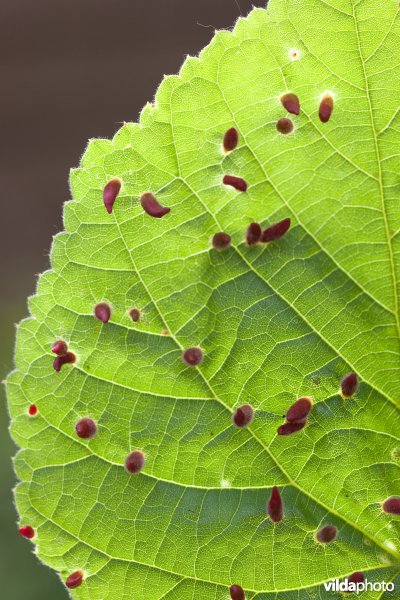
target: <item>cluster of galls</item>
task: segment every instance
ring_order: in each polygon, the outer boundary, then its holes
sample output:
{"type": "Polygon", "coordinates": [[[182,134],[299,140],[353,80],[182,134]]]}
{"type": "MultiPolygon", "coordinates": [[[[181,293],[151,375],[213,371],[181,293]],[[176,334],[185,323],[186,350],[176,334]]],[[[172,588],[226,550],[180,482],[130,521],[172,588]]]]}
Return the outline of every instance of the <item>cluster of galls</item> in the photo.
{"type": "MultiPolygon", "coordinates": [[[[266,243],[277,240],[285,234],[290,227],[290,219],[287,218],[280,222],[272,225],[263,232],[257,223],[252,223],[247,231],[246,240],[249,245],[259,243],[266,243]]],[[[156,197],[150,191],[141,195],[140,202],[143,209],[152,218],[161,218],[170,213],[171,209],[160,204],[156,197]]],[[[113,211],[114,204],[121,191],[122,185],[121,178],[115,177],[106,184],[103,190],[103,200],[106,210],[110,215],[113,211]]],[[[321,122],[325,123],[329,121],[334,108],[333,96],[327,92],[323,96],[320,102],[319,115],[321,122]]],[[[294,93],[288,92],[279,97],[282,105],[290,114],[300,115],[300,100],[294,93]]],[[[233,127],[226,131],[223,140],[223,148],[226,153],[231,152],[237,148],[239,141],[239,131],[233,127]]],[[[227,174],[223,178],[223,184],[232,187],[240,192],[247,192],[248,184],[243,178],[227,174]]],[[[221,232],[215,235],[212,242],[215,249],[225,249],[230,245],[231,239],[228,234],[221,232]]],[[[282,134],[287,135],[293,131],[294,125],[290,118],[280,118],[276,124],[277,130],[282,134]]]]}
{"type": "MultiPolygon", "coordinates": [[[[307,425],[309,415],[313,406],[313,402],[311,398],[307,397],[302,397],[293,404],[286,413],[285,419],[285,423],[278,428],[278,435],[285,436],[291,435],[300,431],[307,425]]],[[[343,398],[351,398],[357,391],[359,383],[356,373],[350,373],[343,378],[341,382],[341,394],[343,398]]]]}
{"type": "Polygon", "coordinates": [[[53,368],[58,372],[60,371],[63,365],[67,364],[71,364],[76,361],[76,357],[74,353],[68,351],[68,347],[66,342],[60,340],[54,343],[52,347],[52,352],[57,355],[53,362],[53,368]]]}
{"type": "Polygon", "coordinates": [[[306,426],[308,417],[311,411],[313,404],[312,399],[308,397],[303,397],[296,401],[289,409],[286,414],[286,422],[278,428],[278,435],[285,436],[295,433],[301,430],[306,426]]]}
{"type": "MultiPolygon", "coordinates": [[[[99,320],[105,324],[108,323],[111,317],[111,307],[107,302],[103,302],[96,305],[94,309],[94,316],[99,320]]],[[[128,313],[133,322],[140,322],[142,315],[141,310],[137,308],[133,308],[128,311],[128,313]]]]}
{"type": "MultiPolygon", "coordinates": [[[[278,240],[285,235],[291,226],[291,222],[290,218],[287,218],[277,223],[271,225],[263,231],[259,223],[251,223],[248,228],[245,237],[246,241],[249,246],[261,243],[268,243],[278,240]]],[[[333,96],[327,92],[320,101],[319,116],[321,121],[325,123],[329,121],[333,111],[333,96]]],[[[296,115],[300,115],[300,105],[299,98],[293,93],[285,93],[280,98],[283,107],[290,113],[296,115]]],[[[223,140],[223,148],[226,153],[231,152],[236,148],[239,142],[239,132],[234,126],[225,133],[223,140]]],[[[230,175],[225,175],[223,179],[223,183],[232,187],[238,191],[243,192],[247,191],[248,185],[246,181],[242,178],[230,175]]],[[[213,238],[212,243],[215,249],[221,250],[230,246],[231,242],[231,238],[226,232],[218,232],[213,238]]],[[[294,125],[291,119],[287,118],[281,118],[276,122],[276,127],[280,134],[287,135],[293,131],[294,125]]]]}
{"type": "MultiPolygon", "coordinates": [[[[327,123],[330,119],[332,115],[334,107],[334,102],[332,94],[327,92],[321,97],[319,108],[319,118],[322,123],[327,123]]],[[[280,99],[283,106],[289,113],[296,115],[300,115],[300,105],[299,98],[293,93],[289,92],[282,95],[280,99]]],[[[286,135],[292,132],[294,128],[292,120],[288,118],[283,118],[278,120],[276,127],[279,132],[286,135]]]]}
{"type": "MultiPolygon", "coordinates": [[[[264,244],[279,240],[281,238],[287,233],[291,225],[291,218],[286,218],[279,222],[269,226],[263,230],[260,224],[255,222],[250,224],[245,234],[245,240],[248,246],[252,246],[260,243],[264,244]]],[[[213,247],[217,250],[223,250],[229,247],[231,243],[231,236],[224,232],[219,232],[213,236],[212,243],[213,247]]]]}
{"type": "MultiPolygon", "coordinates": [[[[313,406],[312,398],[302,397],[291,406],[285,416],[285,423],[278,428],[277,435],[286,436],[299,432],[306,426],[313,406]]],[[[245,238],[247,245],[264,244],[279,240],[287,233],[291,225],[291,220],[287,218],[277,223],[272,224],[263,230],[259,223],[251,223],[246,231],[245,238]]],[[[274,486],[266,507],[266,513],[273,524],[277,524],[284,519],[284,505],[278,487],[274,486]]],[[[52,345],[52,352],[57,355],[53,362],[54,369],[59,372],[64,364],[73,364],[76,360],[75,354],[69,351],[67,342],[59,340],[52,345]]],[[[171,209],[160,204],[153,194],[146,192],[140,200],[143,209],[150,217],[161,218],[168,214],[171,209]]],[[[103,201],[108,214],[112,213],[115,201],[121,191],[122,181],[118,178],[114,178],[105,185],[103,192],[103,201]]],[[[247,428],[254,420],[254,409],[250,404],[244,404],[236,409],[232,416],[232,424],[239,429],[247,428]]],[[[145,465],[145,455],[141,450],[135,450],[126,457],[124,467],[128,474],[139,474],[145,465]]],[[[75,426],[76,435],[82,439],[90,440],[97,434],[97,425],[93,419],[86,417],[79,420],[75,426]]],[[[344,398],[350,398],[356,393],[359,383],[356,373],[350,373],[343,378],[341,384],[341,393],[344,398]]],[[[197,367],[203,362],[203,351],[196,346],[183,351],[182,360],[188,367],[197,367]]],[[[339,530],[333,525],[326,525],[315,533],[315,540],[322,544],[332,543],[336,538],[339,530]]],[[[300,101],[294,93],[286,93],[281,96],[281,103],[288,113],[300,115],[300,101]]],[[[323,96],[320,104],[319,115],[321,122],[328,122],[333,112],[333,97],[328,93],[323,96]]],[[[226,133],[223,140],[224,152],[232,152],[239,144],[239,134],[236,128],[232,127],[226,133]]],[[[104,324],[108,323],[111,317],[111,308],[108,303],[102,302],[94,307],[94,316],[104,324]]],[[[242,178],[226,174],[223,179],[223,183],[241,192],[247,192],[248,183],[242,178]]],[[[386,513],[400,516],[400,497],[390,497],[381,504],[382,510],[386,513]]],[[[212,246],[218,250],[224,250],[231,245],[231,238],[226,232],[219,232],[212,238],[212,246]]],[[[66,583],[67,588],[72,589],[81,585],[85,575],[80,569],[67,576],[66,583]]],[[[279,119],[276,126],[278,131],[284,135],[293,132],[293,122],[287,118],[279,119]]],[[[230,600],[245,600],[245,592],[239,584],[230,586],[230,600]]],[[[37,532],[30,526],[24,526],[19,529],[21,534],[28,539],[34,539],[37,532]]],[[[128,312],[133,322],[138,322],[141,317],[141,310],[134,308],[128,312]]],[[[357,571],[347,579],[358,583],[364,580],[364,575],[357,571]]],[[[33,403],[27,411],[31,417],[38,415],[38,408],[33,403]]]]}
{"type": "MultiPolygon", "coordinates": [[[[152,193],[144,193],[140,200],[143,210],[150,216],[156,218],[161,218],[170,212],[171,208],[162,206],[152,193]]],[[[103,193],[103,201],[107,211],[110,215],[112,213],[114,204],[121,190],[122,182],[119,178],[114,178],[108,182],[104,188],[103,193]]]]}
{"type": "MultiPolygon", "coordinates": [[[[245,235],[246,243],[250,246],[260,243],[263,244],[278,240],[286,234],[291,225],[291,219],[286,217],[283,221],[268,226],[264,231],[259,223],[251,223],[248,228],[245,235]]],[[[231,152],[237,147],[239,140],[239,134],[236,128],[232,127],[226,133],[223,140],[223,148],[226,153],[231,152]]],[[[223,179],[223,183],[232,187],[238,191],[243,192],[247,192],[248,184],[244,179],[230,175],[225,175],[223,179]]],[[[214,235],[212,242],[213,247],[218,250],[223,250],[229,247],[231,243],[231,236],[225,232],[219,232],[214,235]]],[[[282,120],[277,123],[281,123],[282,120]]]]}
{"type": "MultiPolygon", "coordinates": [[[[291,223],[291,219],[287,218],[280,222],[271,225],[263,231],[260,225],[254,222],[250,225],[246,234],[246,240],[249,246],[259,243],[266,243],[278,240],[289,230],[291,223]]],[[[149,216],[156,218],[162,218],[172,210],[168,207],[162,206],[151,192],[146,192],[141,196],[140,201],[142,207],[149,216]]],[[[122,181],[118,178],[114,178],[105,185],[103,192],[103,201],[107,211],[110,215],[113,211],[114,203],[119,195],[122,187],[122,181]]],[[[236,149],[239,142],[239,134],[236,128],[232,127],[225,134],[223,141],[223,147],[225,152],[231,152],[236,149]]],[[[248,184],[243,178],[232,175],[225,174],[222,181],[224,185],[229,186],[240,192],[246,192],[248,188],[248,184]]],[[[231,236],[224,232],[220,232],[215,234],[212,240],[212,246],[219,251],[228,248],[231,243],[231,236]]],[[[106,323],[110,317],[109,311],[106,305],[99,305],[96,308],[96,317],[106,323]]]]}

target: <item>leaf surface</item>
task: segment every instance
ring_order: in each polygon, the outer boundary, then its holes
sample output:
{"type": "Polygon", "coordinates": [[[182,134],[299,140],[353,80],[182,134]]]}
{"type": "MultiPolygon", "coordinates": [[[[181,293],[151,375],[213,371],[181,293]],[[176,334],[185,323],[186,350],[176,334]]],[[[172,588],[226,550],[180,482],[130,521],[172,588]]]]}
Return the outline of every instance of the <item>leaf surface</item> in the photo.
{"type": "MultiPolygon", "coordinates": [[[[144,107],[139,124],[125,123],[112,141],[92,139],[78,168],[71,172],[72,198],[64,210],[65,232],[55,236],[50,270],[40,277],[37,293],[30,301],[31,317],[19,325],[15,371],[7,380],[13,435],[22,448],[15,459],[20,482],[16,493],[21,522],[37,529],[38,556],[65,577],[78,568],[84,571],[84,583],[70,593],[76,599],[228,600],[230,584],[242,584],[248,600],[335,598],[322,583],[363,570],[372,581],[395,580],[400,564],[399,519],[383,513],[380,502],[400,492],[400,333],[400,151],[400,21],[396,0],[271,0],[267,10],[255,9],[231,31],[220,31],[198,58],[188,57],[179,75],[165,78],[153,103],[144,107]],[[306,429],[287,438],[276,434],[287,410],[299,396],[311,396],[315,402],[306,429]],[[245,230],[253,220],[267,226],[290,216],[290,232],[278,242],[248,247],[244,241],[245,230]],[[265,506],[276,484],[285,504],[285,520],[273,526],[266,514],[265,506]],[[78,360],[54,372],[52,343],[63,338],[78,360]],[[172,211],[160,220],[145,214],[138,199],[148,191],[172,211]],[[232,413],[245,402],[255,407],[255,419],[247,429],[232,427],[232,413]],[[362,382],[354,398],[344,400],[339,393],[340,378],[354,370],[362,382]],[[123,185],[110,215],[101,200],[104,185],[117,176],[123,185]],[[139,475],[129,475],[124,468],[125,457],[136,448],[146,453],[145,467],[139,475]],[[85,416],[97,421],[97,435],[88,441],[77,438],[74,424],[85,416]],[[334,112],[328,124],[318,119],[319,101],[328,90],[334,96],[334,112]],[[288,115],[279,100],[284,92],[294,92],[301,102],[300,116],[288,115]],[[190,368],[182,362],[182,351],[199,345],[205,357],[200,367],[190,368]],[[316,530],[327,524],[338,527],[338,538],[326,546],[315,541],[316,530]],[[231,126],[239,130],[239,147],[224,154],[221,139],[231,126]],[[232,236],[232,245],[224,251],[213,250],[209,240],[220,230],[232,236]],[[93,317],[95,304],[109,302],[113,314],[106,325],[93,317]],[[245,194],[221,183],[225,174],[243,178],[249,185],[245,194]],[[294,131],[288,135],[278,133],[275,122],[284,116],[293,119],[294,131]],[[133,323],[128,312],[139,307],[141,319],[133,323]],[[26,412],[33,402],[40,413],[33,419],[26,412]]],[[[371,591],[364,598],[387,598],[371,591]]]]}

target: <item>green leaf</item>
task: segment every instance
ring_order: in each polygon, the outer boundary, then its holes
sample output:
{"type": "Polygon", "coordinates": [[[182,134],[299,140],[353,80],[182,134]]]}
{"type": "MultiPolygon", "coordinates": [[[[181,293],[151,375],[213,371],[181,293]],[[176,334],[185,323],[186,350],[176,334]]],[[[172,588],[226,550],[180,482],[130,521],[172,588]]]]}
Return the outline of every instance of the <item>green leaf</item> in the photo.
{"type": "MultiPolygon", "coordinates": [[[[400,562],[399,519],[382,512],[381,501],[400,492],[400,362],[399,358],[400,204],[399,104],[400,92],[400,24],[397,0],[272,0],[267,10],[255,9],[231,31],[220,31],[198,58],[188,57],[179,75],[165,78],[153,103],[144,107],[139,124],[125,123],[112,141],[93,139],[71,177],[72,200],[64,208],[65,232],[55,237],[51,257],[52,270],[43,274],[30,304],[31,317],[19,325],[15,371],[7,380],[13,435],[21,447],[15,462],[20,482],[16,494],[22,524],[35,527],[38,557],[65,577],[82,568],[84,583],[70,593],[76,599],[228,600],[230,584],[242,584],[248,599],[341,598],[340,594],[326,592],[322,582],[363,570],[371,581],[395,581],[400,562]],[[306,429],[288,437],[277,436],[282,417],[297,398],[307,395],[315,401],[306,429]],[[252,220],[266,225],[291,217],[292,229],[278,242],[248,247],[243,234],[252,220]],[[78,359],[57,372],[52,367],[52,343],[64,338],[78,359]],[[145,191],[153,193],[171,212],[160,220],[145,214],[138,200],[145,191]],[[266,514],[266,504],[276,484],[285,504],[285,520],[273,525],[266,514]],[[255,407],[254,423],[241,431],[230,424],[233,411],[246,402],[255,407]],[[103,186],[116,176],[123,184],[111,215],[104,209],[103,186]],[[354,398],[344,400],[338,392],[341,378],[354,370],[362,382],[354,398]],[[137,448],[146,454],[142,473],[130,476],[123,467],[127,454],[137,448]],[[96,420],[98,432],[90,441],[77,438],[74,424],[84,416],[96,420]],[[184,348],[201,346],[205,359],[199,367],[189,368],[181,361],[184,348]],[[334,111],[329,123],[318,119],[320,98],[327,90],[334,96],[334,111]],[[291,91],[301,99],[300,116],[286,114],[279,95],[291,91]],[[220,145],[227,129],[234,126],[240,131],[239,147],[226,155],[220,145]],[[314,533],[327,524],[338,527],[338,538],[330,544],[317,544],[314,533]],[[250,188],[243,194],[221,183],[225,173],[246,179],[250,188]],[[209,241],[218,230],[232,235],[231,248],[215,251],[209,241]],[[113,307],[109,324],[95,320],[92,309],[101,301],[113,307]],[[296,127],[289,136],[277,133],[276,120],[289,115],[296,127]],[[138,323],[128,316],[134,306],[143,313],[138,323]],[[31,402],[40,410],[34,419],[26,413],[31,402]]],[[[387,598],[371,591],[364,598],[387,598]]]]}

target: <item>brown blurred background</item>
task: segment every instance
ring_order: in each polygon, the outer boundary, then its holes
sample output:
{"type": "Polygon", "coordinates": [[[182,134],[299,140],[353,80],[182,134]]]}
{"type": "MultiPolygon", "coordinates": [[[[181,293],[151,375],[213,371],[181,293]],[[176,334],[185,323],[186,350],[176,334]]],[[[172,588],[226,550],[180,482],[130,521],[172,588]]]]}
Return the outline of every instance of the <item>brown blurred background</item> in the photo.
{"type": "MultiPolygon", "coordinates": [[[[185,54],[197,54],[211,39],[215,28],[230,27],[238,16],[248,14],[252,5],[265,6],[264,0],[56,0],[0,0],[0,154],[0,188],[1,192],[0,237],[1,310],[0,315],[0,378],[11,369],[14,338],[14,324],[27,314],[26,298],[35,291],[35,275],[48,267],[48,254],[52,235],[62,228],[62,205],[69,197],[67,178],[70,166],[76,166],[89,137],[111,137],[123,121],[136,120],[140,110],[147,100],[151,100],[163,74],[177,73],[185,54]]],[[[67,598],[67,593],[54,573],[40,565],[32,553],[33,546],[18,535],[11,491],[14,481],[10,456],[16,451],[7,433],[7,417],[3,389],[0,389],[0,596],[5,600],[55,600],[67,598]]]]}

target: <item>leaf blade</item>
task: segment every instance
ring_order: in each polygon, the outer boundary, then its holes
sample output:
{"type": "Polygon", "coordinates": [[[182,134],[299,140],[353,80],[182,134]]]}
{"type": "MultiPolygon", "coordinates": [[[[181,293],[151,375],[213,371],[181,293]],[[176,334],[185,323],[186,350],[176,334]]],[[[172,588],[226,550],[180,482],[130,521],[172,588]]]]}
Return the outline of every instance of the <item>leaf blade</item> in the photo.
{"type": "MultiPolygon", "coordinates": [[[[398,467],[391,458],[398,442],[399,347],[394,248],[380,248],[400,221],[388,198],[389,214],[377,221],[378,204],[391,189],[391,168],[382,167],[374,130],[353,140],[353,131],[368,129],[349,108],[361,99],[371,108],[365,68],[347,72],[345,61],[331,52],[333,35],[345,24],[341,46],[346,54],[367,47],[368,61],[380,63],[399,27],[394,1],[383,7],[371,0],[356,7],[348,0],[309,3],[314,23],[329,22],[322,41],[299,2],[273,2],[267,11],[256,10],[231,33],[221,31],[199,59],[188,59],[179,76],[165,79],[156,97],[156,107],[145,108],[140,125],[125,124],[112,141],[93,140],[70,180],[75,200],[64,209],[67,233],[57,237],[52,250],[52,272],[43,276],[31,308],[33,318],[20,326],[16,373],[10,377],[9,392],[14,435],[24,449],[16,460],[21,483],[18,504],[39,528],[43,558],[60,570],[87,567],[87,584],[73,593],[115,596],[140,590],[140,569],[159,569],[148,597],[170,597],[183,583],[208,598],[213,583],[216,598],[234,581],[250,591],[286,595],[291,588],[311,597],[311,588],[332,577],[342,577],[354,570],[380,570],[398,559],[397,528],[379,509],[379,502],[400,484],[398,467]],[[312,394],[316,401],[308,428],[288,441],[276,438],[276,428],[294,397],[312,394]],[[243,231],[251,220],[267,224],[289,215],[295,222],[290,234],[276,246],[246,248],[243,231]],[[273,121],[282,113],[279,94],[294,87],[303,108],[293,135],[278,137],[273,121]],[[50,343],[62,335],[78,355],[78,363],[56,377],[49,367],[50,343]],[[264,511],[271,487],[282,486],[288,514],[281,528],[272,530],[264,511]],[[337,98],[332,128],[325,130],[317,120],[318,93],[334,81],[337,98]],[[158,223],[141,213],[137,199],[147,190],[155,192],[172,213],[158,223]],[[248,401],[256,407],[256,419],[247,431],[234,431],[229,417],[236,406],[248,401]],[[354,403],[337,397],[340,378],[352,367],[363,381],[354,403]],[[129,480],[123,469],[124,456],[137,446],[148,454],[143,475],[129,480]],[[97,419],[100,435],[86,444],[73,439],[73,425],[82,415],[97,419]],[[316,546],[312,535],[325,519],[339,527],[339,541],[327,550],[316,546]],[[105,182],[117,175],[124,184],[110,217],[99,200],[105,182]],[[180,359],[183,350],[198,344],[205,348],[205,361],[197,371],[187,370],[180,359]],[[240,132],[239,148],[230,156],[221,155],[222,134],[234,124],[240,132]],[[47,556],[57,529],[76,547],[53,561],[47,556]],[[210,249],[210,236],[221,229],[232,233],[233,246],[223,254],[210,249]],[[251,183],[246,195],[221,186],[225,172],[241,176],[251,183]],[[113,311],[108,326],[93,321],[93,305],[102,301],[110,301],[113,311]],[[370,43],[371,7],[380,13],[388,35],[379,30],[370,43]],[[39,404],[40,417],[26,422],[25,399],[39,404]],[[135,570],[128,588],[120,576],[121,561],[135,570]],[[140,304],[144,322],[132,324],[127,311],[140,304]],[[97,574],[107,570],[117,584],[112,592],[97,574]],[[298,45],[299,60],[290,60],[290,50],[298,45]],[[361,206],[353,190],[369,201],[361,206]],[[290,565],[287,560],[287,539],[291,540],[290,565]],[[373,250],[377,264],[366,261],[373,250]],[[381,183],[388,170],[389,184],[381,183]]],[[[378,117],[383,136],[394,132],[384,126],[397,116],[378,117]]]]}

